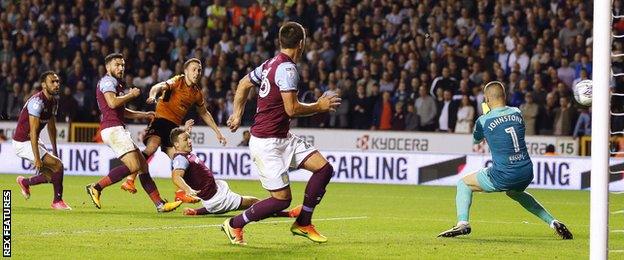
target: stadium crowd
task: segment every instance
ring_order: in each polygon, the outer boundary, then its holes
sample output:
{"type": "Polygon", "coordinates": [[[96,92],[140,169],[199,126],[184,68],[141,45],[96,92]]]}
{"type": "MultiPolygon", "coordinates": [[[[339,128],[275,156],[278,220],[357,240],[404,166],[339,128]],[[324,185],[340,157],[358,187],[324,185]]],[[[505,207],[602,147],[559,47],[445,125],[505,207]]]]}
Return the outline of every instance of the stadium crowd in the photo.
{"type": "MultiPolygon", "coordinates": [[[[470,132],[481,109],[484,83],[494,80],[503,81],[509,94],[508,104],[521,108],[529,135],[587,135],[592,130],[588,109],[575,105],[571,90],[575,82],[592,77],[591,1],[571,0],[440,0],[409,0],[397,1],[375,0],[351,1],[278,0],[264,1],[197,1],[193,0],[151,1],[140,0],[88,1],[26,0],[18,1],[2,0],[0,16],[0,118],[15,121],[25,101],[39,86],[38,75],[50,69],[59,74],[63,86],[58,114],[58,121],[90,122],[99,121],[94,92],[97,82],[105,73],[103,57],[112,52],[122,52],[126,59],[125,84],[142,89],[142,97],[133,101],[130,108],[141,110],[153,110],[145,102],[150,86],[182,72],[182,63],[193,56],[203,61],[202,91],[217,122],[223,126],[232,110],[233,94],[238,81],[252,69],[274,55],[278,47],[277,37],[279,25],[285,21],[298,21],[308,30],[305,58],[298,66],[300,74],[299,96],[302,101],[314,101],[328,89],[343,96],[343,103],[337,111],[292,121],[298,127],[314,127],[417,131],[470,132]]],[[[243,124],[250,125],[253,121],[256,93],[249,96],[243,124]]],[[[623,60],[616,58],[613,63],[614,73],[624,68],[623,60]]],[[[614,0],[614,13],[622,15],[622,0],[614,0]]],[[[619,129],[624,129],[624,122],[614,117],[612,124],[619,129]]],[[[623,32],[624,24],[614,21],[614,32],[623,32]]],[[[621,102],[614,99],[614,111],[624,110],[621,102]]],[[[622,53],[622,44],[615,41],[613,51],[622,53]]],[[[614,80],[615,91],[623,88],[622,80],[614,80]]]]}

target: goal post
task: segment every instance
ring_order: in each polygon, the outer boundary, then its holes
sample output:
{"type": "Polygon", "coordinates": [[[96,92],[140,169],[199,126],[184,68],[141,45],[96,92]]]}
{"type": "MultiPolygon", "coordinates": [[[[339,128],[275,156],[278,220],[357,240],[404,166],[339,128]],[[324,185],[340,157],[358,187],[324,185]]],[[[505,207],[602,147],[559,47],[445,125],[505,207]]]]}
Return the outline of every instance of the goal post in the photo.
{"type": "Polygon", "coordinates": [[[593,51],[592,56],[593,60],[592,77],[593,83],[592,112],[591,173],[590,212],[590,259],[608,259],[608,210],[609,158],[608,142],[610,134],[610,118],[611,114],[610,101],[610,88],[609,83],[611,75],[612,5],[612,0],[595,0],[593,12],[593,51]]]}

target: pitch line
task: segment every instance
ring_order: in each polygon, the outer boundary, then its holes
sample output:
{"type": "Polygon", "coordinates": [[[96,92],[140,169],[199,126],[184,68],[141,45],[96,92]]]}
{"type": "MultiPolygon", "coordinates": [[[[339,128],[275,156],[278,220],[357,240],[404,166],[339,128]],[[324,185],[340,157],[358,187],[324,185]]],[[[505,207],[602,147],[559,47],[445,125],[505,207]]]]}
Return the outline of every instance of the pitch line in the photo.
{"type": "Polygon", "coordinates": [[[624,253],[624,250],[609,250],[610,253],[624,253]]]}
{"type": "Polygon", "coordinates": [[[617,211],[611,212],[611,214],[624,214],[624,210],[621,210],[617,211]]]}
{"type": "Polygon", "coordinates": [[[624,233],[624,230],[613,230],[610,232],[615,233],[624,233]]]}
{"type": "MultiPolygon", "coordinates": [[[[42,236],[70,235],[76,235],[98,233],[98,234],[103,233],[134,232],[148,231],[159,230],[166,230],[185,229],[206,228],[217,227],[221,227],[221,224],[207,224],[203,225],[177,226],[146,227],[128,228],[111,229],[89,230],[61,231],[44,231],[37,235],[42,236]]],[[[333,221],[352,220],[367,219],[369,216],[355,216],[353,217],[339,217],[327,218],[313,219],[313,221],[333,221]]],[[[271,224],[292,222],[294,220],[290,219],[288,220],[279,220],[259,222],[252,222],[248,224],[271,224]]]]}

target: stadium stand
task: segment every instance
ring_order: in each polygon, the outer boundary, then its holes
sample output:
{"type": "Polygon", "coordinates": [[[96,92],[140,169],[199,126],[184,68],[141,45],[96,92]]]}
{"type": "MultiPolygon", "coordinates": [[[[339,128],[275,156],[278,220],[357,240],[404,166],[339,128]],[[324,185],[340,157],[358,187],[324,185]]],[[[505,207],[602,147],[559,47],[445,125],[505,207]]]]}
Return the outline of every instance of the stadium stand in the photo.
{"type": "MultiPolygon", "coordinates": [[[[280,24],[285,21],[298,21],[308,30],[307,51],[299,67],[301,74],[299,93],[302,101],[313,101],[327,90],[337,90],[343,98],[342,108],[334,112],[294,121],[294,126],[391,130],[467,132],[471,130],[475,118],[480,115],[483,83],[492,80],[504,81],[509,93],[508,104],[520,107],[527,122],[527,134],[585,136],[582,126],[574,130],[579,115],[586,112],[572,102],[571,88],[577,81],[591,77],[591,3],[582,0],[462,1],[408,0],[318,1],[309,0],[267,1],[201,1],[189,0],[167,1],[121,0],[111,1],[1,0],[0,5],[0,117],[4,120],[15,120],[24,102],[38,88],[37,75],[46,70],[54,70],[60,75],[63,87],[58,118],[60,122],[94,122],[99,120],[94,91],[96,82],[105,72],[102,58],[113,51],[123,53],[127,61],[125,85],[142,88],[144,98],[133,100],[132,109],[153,110],[144,102],[150,85],[181,73],[184,60],[193,57],[203,60],[204,72],[201,82],[202,91],[217,122],[223,125],[232,109],[232,100],[237,81],[263,60],[272,56],[277,49],[277,35],[280,24]]],[[[252,100],[245,111],[244,124],[251,125],[255,106],[252,100]]],[[[623,70],[622,58],[614,58],[613,70],[623,70]]],[[[612,124],[621,129],[624,123],[614,117],[612,124]]],[[[622,32],[624,26],[618,22],[613,30],[622,32]]],[[[614,51],[622,51],[622,43],[615,43],[614,51]]],[[[623,88],[622,80],[613,82],[614,87],[623,88]]],[[[615,102],[615,110],[622,110],[622,104],[615,102]]],[[[621,0],[614,0],[614,6],[621,6],[621,0]]]]}

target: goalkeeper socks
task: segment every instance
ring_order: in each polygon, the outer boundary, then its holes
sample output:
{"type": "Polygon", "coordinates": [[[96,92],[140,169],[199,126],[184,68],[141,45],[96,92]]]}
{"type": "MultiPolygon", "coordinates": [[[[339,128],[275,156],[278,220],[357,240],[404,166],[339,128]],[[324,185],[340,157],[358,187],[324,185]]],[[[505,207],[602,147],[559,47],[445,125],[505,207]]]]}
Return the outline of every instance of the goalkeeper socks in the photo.
{"type": "Polygon", "coordinates": [[[104,189],[106,187],[118,182],[128,175],[129,173],[129,169],[126,165],[121,165],[111,170],[108,175],[98,181],[98,183],[93,187],[97,190],[100,191],[104,189]]]}
{"type": "Polygon", "coordinates": [[[506,194],[511,198],[519,203],[527,210],[533,214],[541,219],[549,225],[551,225],[555,218],[545,209],[543,207],[533,196],[528,193],[524,191],[520,192],[516,191],[507,191],[506,194]]]}
{"type": "Polygon", "coordinates": [[[54,194],[54,198],[53,202],[56,202],[62,200],[63,187],[63,183],[64,171],[62,168],[60,171],[53,174],[51,180],[53,186],[54,194]]]}
{"type": "Polygon", "coordinates": [[[36,175],[29,178],[25,179],[26,184],[30,186],[37,185],[43,183],[48,183],[49,181],[46,177],[45,175],[41,174],[40,175],[36,175]]]}
{"type": "Polygon", "coordinates": [[[155,205],[160,205],[163,201],[161,198],[158,190],[155,183],[149,174],[150,173],[140,173],[142,174],[138,174],[138,176],[141,182],[141,185],[155,205]]]}
{"type": "Polygon", "coordinates": [[[241,214],[234,217],[230,219],[230,226],[233,228],[242,228],[247,224],[252,221],[257,221],[273,216],[277,212],[279,212],[287,208],[290,204],[292,200],[282,200],[271,197],[268,198],[254,204],[246,210],[241,214]]]}
{"type": "Polygon", "coordinates": [[[457,182],[456,204],[457,216],[458,222],[468,222],[469,218],[469,212],[472,200],[472,196],[473,192],[465,183],[462,178],[457,182]]]}
{"type": "Polygon", "coordinates": [[[325,189],[329,182],[332,177],[333,171],[333,167],[328,163],[320,169],[313,173],[307,184],[304,196],[303,207],[300,214],[297,218],[297,223],[302,226],[306,226],[311,224],[311,220],[314,209],[316,205],[318,205],[323,197],[326,190],[325,189]]]}

